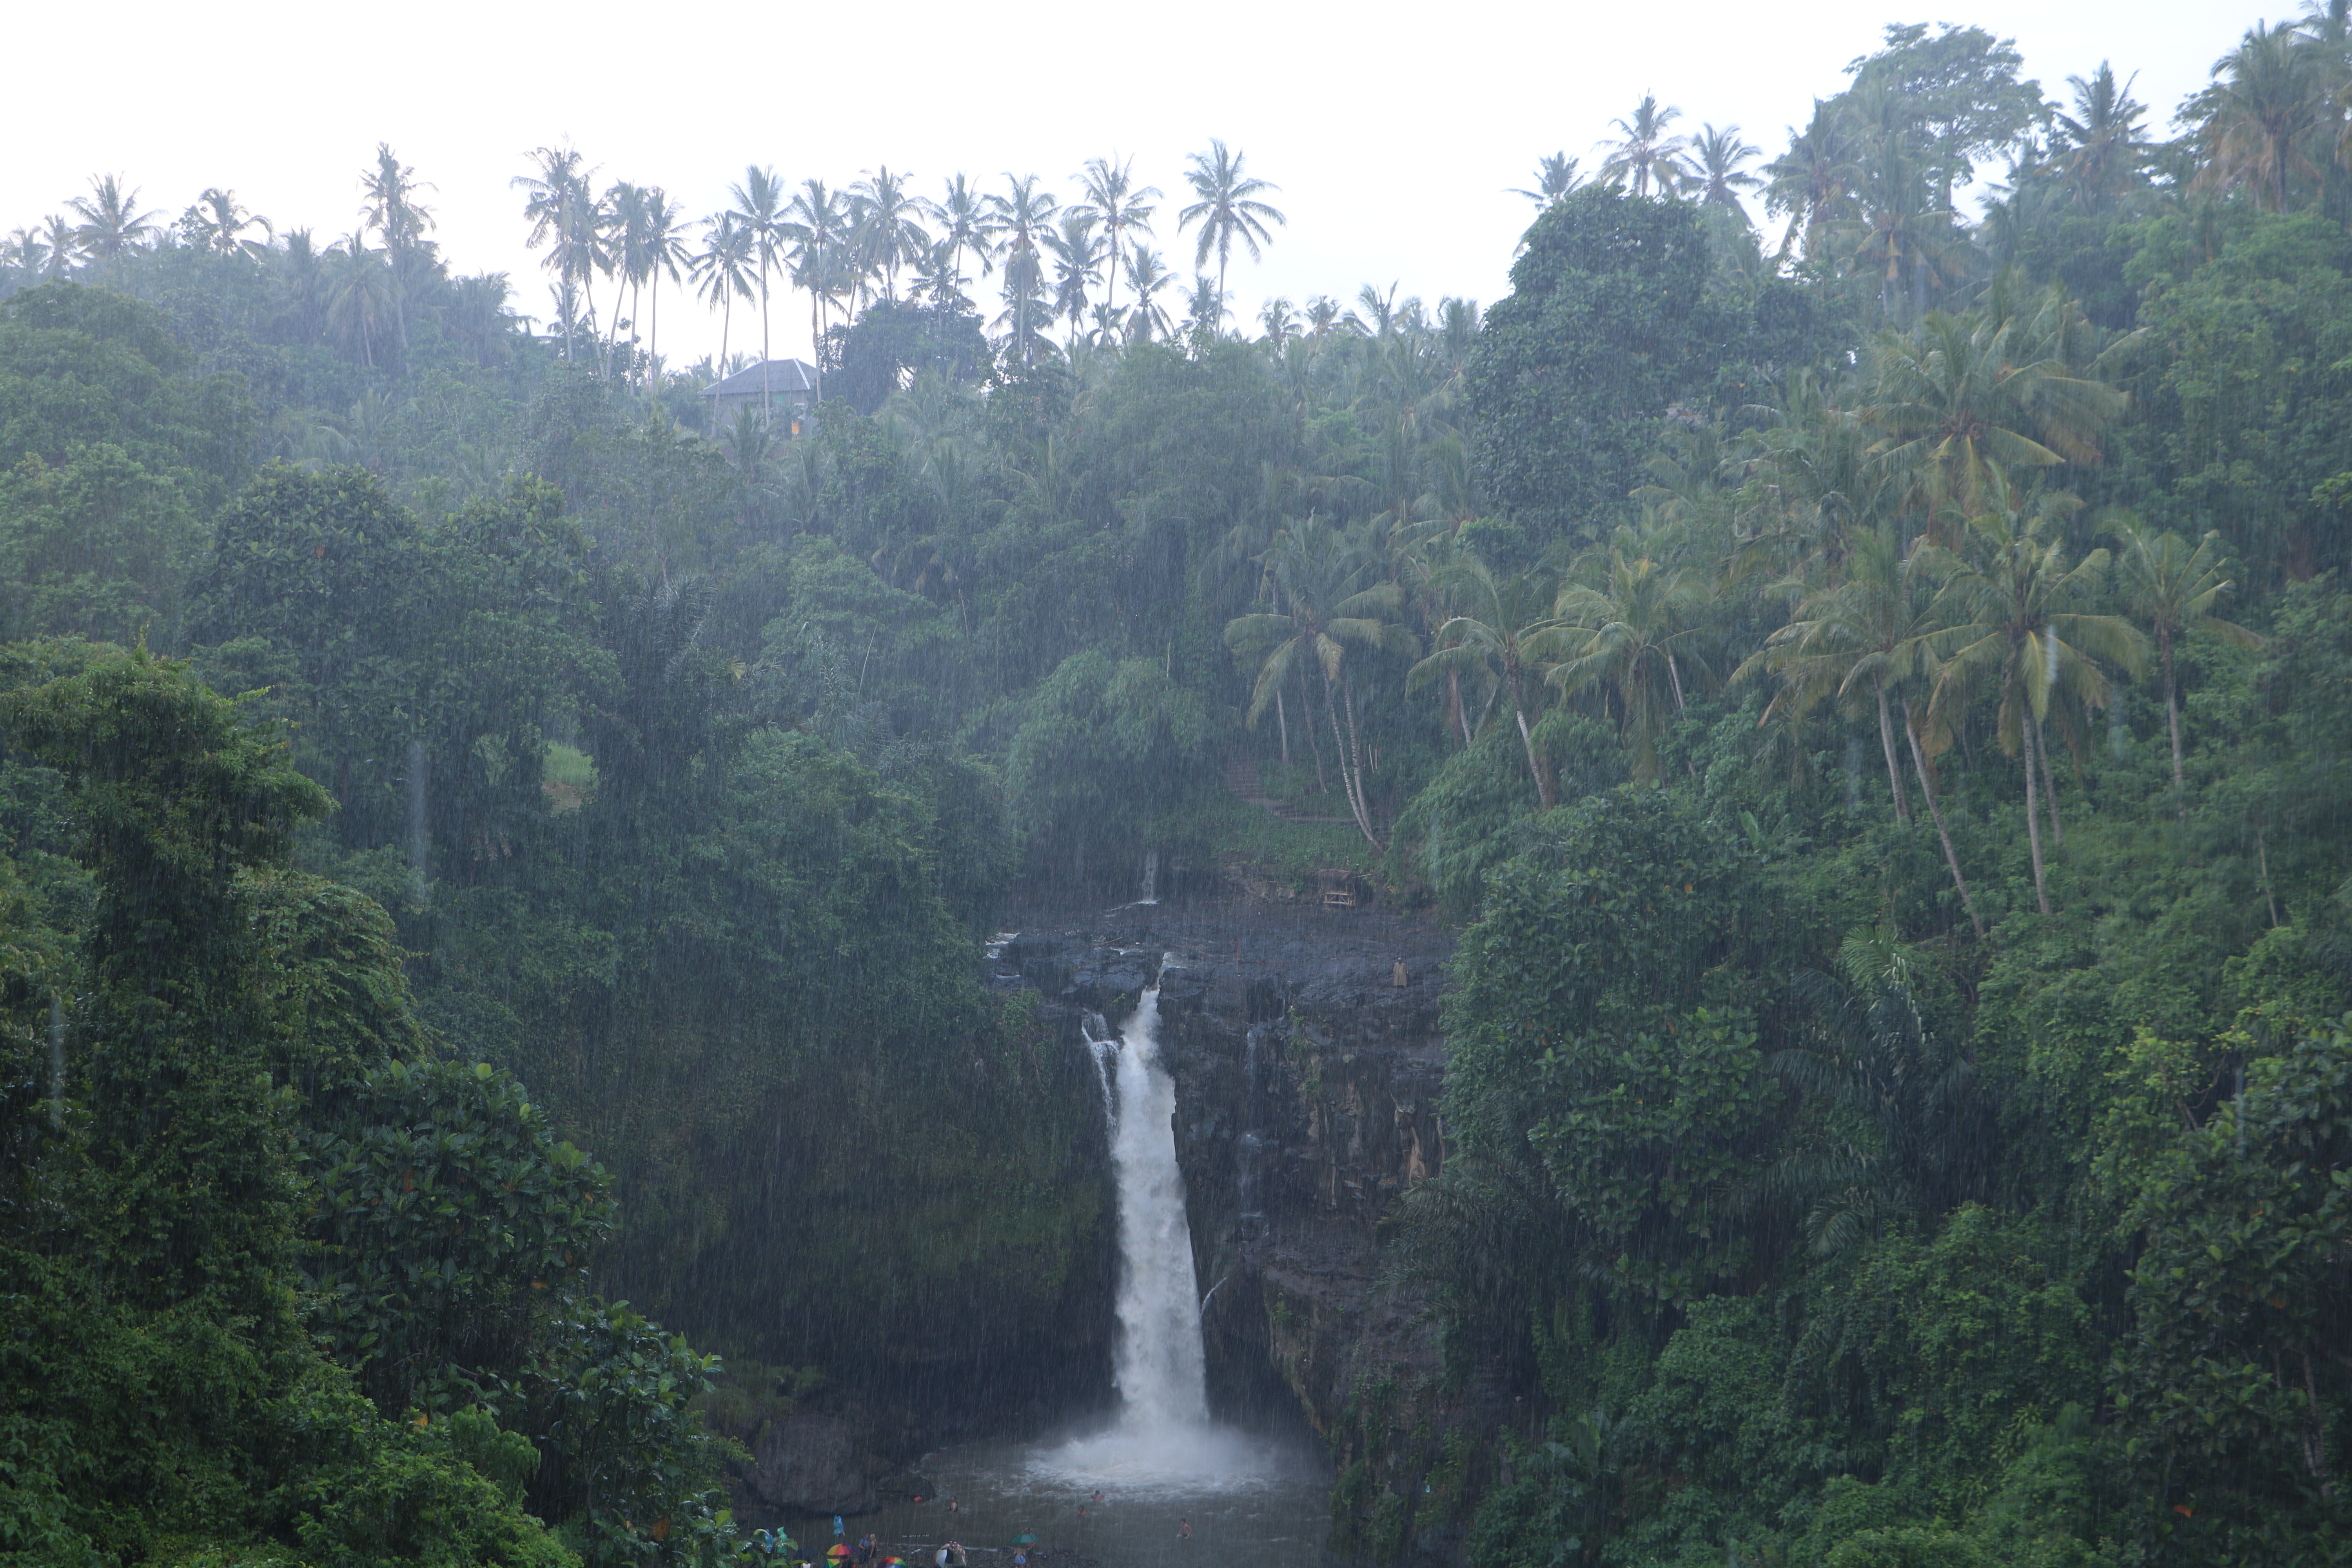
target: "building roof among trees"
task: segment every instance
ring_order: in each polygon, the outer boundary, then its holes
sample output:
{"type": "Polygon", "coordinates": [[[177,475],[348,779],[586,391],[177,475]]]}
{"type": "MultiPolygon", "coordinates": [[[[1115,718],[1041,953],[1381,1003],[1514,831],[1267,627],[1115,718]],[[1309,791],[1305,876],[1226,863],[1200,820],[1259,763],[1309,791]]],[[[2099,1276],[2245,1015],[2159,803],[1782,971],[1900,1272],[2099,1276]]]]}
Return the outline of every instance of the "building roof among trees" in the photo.
{"type": "Polygon", "coordinates": [[[722,379],[703,391],[704,397],[757,396],[771,393],[780,395],[814,393],[816,370],[811,364],[793,358],[766,360],[722,379]]]}

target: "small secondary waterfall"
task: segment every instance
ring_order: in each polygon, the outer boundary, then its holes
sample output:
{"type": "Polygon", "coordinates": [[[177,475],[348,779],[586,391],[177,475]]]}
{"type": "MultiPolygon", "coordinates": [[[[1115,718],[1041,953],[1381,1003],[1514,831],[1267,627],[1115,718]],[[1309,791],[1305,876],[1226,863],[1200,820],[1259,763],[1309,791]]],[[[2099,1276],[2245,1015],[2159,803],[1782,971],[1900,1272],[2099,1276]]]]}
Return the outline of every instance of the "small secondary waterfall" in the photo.
{"type": "Polygon", "coordinates": [[[1163,1430],[1171,1423],[1196,1425],[1206,1422],[1205,1383],[1198,1285],[1173,1132],[1175,1083],[1160,1062],[1158,1045],[1159,986],[1145,990],[1117,1039],[1097,1044],[1097,1058],[1115,1082],[1109,1148],[1116,1181],[1121,1265],[1117,1307],[1119,1328],[1114,1372],[1122,1404],[1122,1425],[1132,1430],[1163,1430]]]}
{"type": "Polygon", "coordinates": [[[1156,905],[1158,901],[1156,891],[1159,869],[1159,852],[1155,849],[1146,852],[1140,883],[1139,896],[1137,902],[1143,905],[1156,905]]]}

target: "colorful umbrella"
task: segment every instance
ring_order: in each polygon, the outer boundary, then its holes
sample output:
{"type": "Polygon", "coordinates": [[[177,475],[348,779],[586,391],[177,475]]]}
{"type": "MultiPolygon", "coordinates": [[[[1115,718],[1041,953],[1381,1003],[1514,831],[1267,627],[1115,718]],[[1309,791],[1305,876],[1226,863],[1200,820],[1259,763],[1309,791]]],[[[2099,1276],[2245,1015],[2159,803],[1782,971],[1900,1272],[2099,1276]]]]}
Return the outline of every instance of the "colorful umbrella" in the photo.
{"type": "Polygon", "coordinates": [[[849,1558],[852,1554],[852,1550],[847,1544],[837,1542],[827,1550],[826,1556],[837,1562],[849,1558]]]}
{"type": "Polygon", "coordinates": [[[1023,1546],[1035,1544],[1039,1538],[1034,1533],[1025,1531],[1012,1537],[1010,1544],[1016,1546],[1023,1546]]]}

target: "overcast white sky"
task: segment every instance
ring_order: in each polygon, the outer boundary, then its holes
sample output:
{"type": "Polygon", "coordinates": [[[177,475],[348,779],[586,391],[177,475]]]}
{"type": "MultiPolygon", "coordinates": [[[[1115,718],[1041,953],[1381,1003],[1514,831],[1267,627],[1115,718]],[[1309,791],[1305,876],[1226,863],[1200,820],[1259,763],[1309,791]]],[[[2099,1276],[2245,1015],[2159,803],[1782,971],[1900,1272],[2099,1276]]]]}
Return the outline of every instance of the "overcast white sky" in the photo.
{"type": "MultiPolygon", "coordinates": [[[[1220,135],[1272,181],[1289,221],[1259,267],[1237,259],[1232,294],[1244,321],[1265,296],[1352,295],[1367,281],[1424,296],[1497,297],[1530,206],[1506,187],[1528,184],[1538,155],[1561,148],[1591,163],[1591,145],[1648,89],[1684,110],[1686,124],[1735,122],[1770,155],[1890,20],[1971,22],[2019,40],[2028,69],[2053,97],[2105,58],[2130,73],[2158,130],[2253,20],[2293,14],[2290,0],[1980,0],[1933,9],[1886,0],[1680,0],[1677,5],[1480,0],[1423,6],[1191,0],[1181,5],[713,4],[677,7],[420,1],[389,9],[248,1],[220,5],[131,3],[23,7],[7,22],[10,147],[0,162],[0,229],[39,220],[100,171],[121,171],[169,218],[207,184],[228,184],[253,211],[330,237],[353,226],[358,171],[384,139],[433,185],[439,242],[458,271],[509,270],[525,312],[547,316],[547,291],[508,183],[532,147],[569,137],[610,178],[666,185],[696,216],[717,208],[748,161],[845,184],[877,163],[913,172],[924,194],[956,169],[994,184],[1005,170],[1039,174],[1066,196],[1085,159],[1116,151],[1172,196],[1187,154],[1220,135]]],[[[717,349],[719,326],[665,289],[662,349],[674,364],[717,349]]],[[[774,352],[807,354],[806,304],[778,301],[774,352]]],[[[1172,264],[1179,258],[1171,204],[1160,232],[1172,264]]]]}

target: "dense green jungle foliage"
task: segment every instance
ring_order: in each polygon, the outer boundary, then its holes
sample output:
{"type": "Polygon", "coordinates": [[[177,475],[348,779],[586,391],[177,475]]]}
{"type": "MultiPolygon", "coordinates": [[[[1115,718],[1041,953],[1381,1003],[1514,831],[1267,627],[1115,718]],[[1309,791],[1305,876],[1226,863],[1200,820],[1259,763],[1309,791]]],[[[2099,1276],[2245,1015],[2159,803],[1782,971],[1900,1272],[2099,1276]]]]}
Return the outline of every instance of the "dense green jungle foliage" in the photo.
{"type": "Polygon", "coordinates": [[[1067,210],[1034,179],[919,205],[887,170],[844,194],[754,169],[687,268],[707,301],[767,327],[772,277],[808,296],[827,382],[813,408],[703,412],[723,363],[669,369],[651,331],[685,247],[670,203],[547,149],[524,185],[560,303],[545,335],[511,313],[507,279],[450,275],[410,172],[383,152],[362,231],[323,249],[209,191],[167,230],[115,179],[10,243],[0,283],[0,1562],[36,1563],[698,1562],[739,1550],[690,1403],[711,1364],[644,1311],[732,1354],[878,1389],[1100,1384],[1066,1342],[1109,1268],[1091,1093],[971,959],[1009,890],[1090,897],[1131,887],[1146,851],[1196,887],[1245,860],[1283,878],[1344,862],[1464,930],[1451,994],[1448,1160],[1391,1218],[1397,1273],[1437,1302],[1453,1403],[1411,1407],[1368,1384],[1338,1445],[1334,1544],[1384,1563],[1454,1541],[1472,1564],[2310,1563],[2350,1557],[2347,1240],[2352,1240],[2352,760],[2346,506],[2352,499],[2352,68],[2342,7],[2250,33],[2162,140],[2104,65],[2055,103],[1981,30],[1897,26],[1776,158],[1645,99],[1594,179],[1547,158],[1507,300],[1271,302],[1253,333],[1228,326],[1223,264],[1279,218],[1222,144],[1194,161],[1202,277],[1175,321],[1148,196],[1102,162],[1067,210]],[[1275,795],[1345,824],[1282,825],[1224,789],[1238,753],[1275,795]],[[1004,314],[985,323],[965,284],[1001,263],[1004,314]]]}

